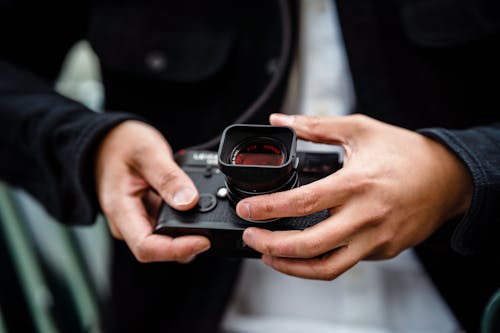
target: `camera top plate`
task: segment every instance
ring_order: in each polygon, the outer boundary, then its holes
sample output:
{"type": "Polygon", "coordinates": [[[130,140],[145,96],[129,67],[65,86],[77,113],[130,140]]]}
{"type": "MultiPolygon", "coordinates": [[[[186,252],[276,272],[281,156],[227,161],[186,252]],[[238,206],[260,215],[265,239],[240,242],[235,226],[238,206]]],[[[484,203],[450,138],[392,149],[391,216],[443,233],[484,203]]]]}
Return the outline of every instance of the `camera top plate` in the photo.
{"type": "MultiPolygon", "coordinates": [[[[176,211],[163,202],[154,232],[158,234],[164,234],[174,237],[186,235],[202,235],[210,239],[212,248],[203,255],[213,255],[229,257],[243,257],[254,258],[261,257],[259,253],[246,246],[242,240],[242,233],[248,227],[252,226],[264,228],[270,230],[301,230],[319,223],[328,217],[328,211],[323,211],[303,217],[283,218],[275,221],[259,223],[246,221],[237,216],[224,194],[225,184],[225,177],[217,166],[217,153],[210,151],[187,151],[180,154],[176,157],[179,164],[191,178],[197,187],[200,194],[200,205],[188,211],[176,211]]],[[[340,168],[338,156],[334,154],[315,154],[310,152],[308,156],[298,153],[304,160],[300,167],[304,172],[300,172],[299,179],[300,184],[305,184],[318,179],[340,168]],[[323,165],[329,165],[326,169],[323,165]]]]}

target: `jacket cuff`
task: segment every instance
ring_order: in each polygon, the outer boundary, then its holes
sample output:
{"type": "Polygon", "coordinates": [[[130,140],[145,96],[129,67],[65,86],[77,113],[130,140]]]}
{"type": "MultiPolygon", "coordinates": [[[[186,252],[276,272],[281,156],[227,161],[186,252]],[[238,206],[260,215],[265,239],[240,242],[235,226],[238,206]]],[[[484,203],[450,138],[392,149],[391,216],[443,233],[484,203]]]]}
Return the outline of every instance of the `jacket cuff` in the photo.
{"type": "Polygon", "coordinates": [[[455,226],[451,238],[451,247],[457,252],[463,255],[472,255],[481,252],[491,245],[487,240],[490,221],[491,216],[488,200],[488,187],[489,183],[487,171],[484,166],[485,161],[482,150],[475,148],[485,146],[476,132],[468,130],[460,131],[455,131],[439,128],[418,129],[419,133],[437,141],[444,145],[460,159],[461,159],[471,174],[473,183],[473,194],[471,204],[468,210],[455,226]]]}

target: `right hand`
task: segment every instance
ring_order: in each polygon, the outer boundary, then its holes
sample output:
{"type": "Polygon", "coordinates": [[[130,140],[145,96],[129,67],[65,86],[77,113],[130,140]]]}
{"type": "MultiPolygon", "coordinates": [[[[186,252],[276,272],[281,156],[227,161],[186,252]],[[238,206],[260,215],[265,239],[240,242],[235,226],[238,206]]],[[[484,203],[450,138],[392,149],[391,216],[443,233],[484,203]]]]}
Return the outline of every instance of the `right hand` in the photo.
{"type": "Polygon", "coordinates": [[[271,120],[272,125],[291,126],[301,139],[321,143],[342,145],[345,151],[343,167],[338,171],[315,182],[289,190],[246,198],[238,203],[236,211],[240,217],[253,220],[264,220],[283,217],[304,216],[327,209],[330,216],[323,221],[305,230],[272,231],[260,228],[247,228],[243,235],[244,243],[263,254],[264,263],[283,273],[303,278],[332,280],[362,260],[376,260],[392,258],[404,250],[422,242],[445,223],[467,212],[471,203],[473,192],[473,184],[471,174],[461,160],[443,144],[416,132],[392,125],[361,115],[352,115],[340,117],[323,117],[272,115],[271,120]]]}
{"type": "Polygon", "coordinates": [[[164,235],[153,234],[154,219],[163,199],[172,207],[178,210],[186,210],[195,206],[198,200],[198,193],[192,181],[173,160],[172,150],[162,135],[155,128],[138,121],[125,121],[114,128],[105,136],[97,149],[95,163],[95,173],[96,189],[99,203],[108,223],[111,232],[114,237],[125,241],[137,260],[141,262],[170,261],[191,262],[196,255],[207,250],[210,246],[209,240],[201,236],[185,236],[174,238],[164,235]]]}

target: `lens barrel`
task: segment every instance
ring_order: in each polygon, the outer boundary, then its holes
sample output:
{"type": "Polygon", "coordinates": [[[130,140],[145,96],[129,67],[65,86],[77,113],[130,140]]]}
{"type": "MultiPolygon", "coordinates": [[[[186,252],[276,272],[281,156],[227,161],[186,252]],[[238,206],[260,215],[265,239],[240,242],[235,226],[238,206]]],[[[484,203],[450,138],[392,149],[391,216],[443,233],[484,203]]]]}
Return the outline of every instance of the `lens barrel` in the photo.
{"type": "Polygon", "coordinates": [[[265,125],[239,125],[228,126],[223,133],[218,153],[218,162],[219,168],[225,176],[226,186],[228,190],[228,199],[235,206],[239,200],[250,196],[276,192],[290,189],[298,186],[298,175],[297,171],[298,161],[296,150],[296,136],[294,130],[288,127],[265,125]]]}

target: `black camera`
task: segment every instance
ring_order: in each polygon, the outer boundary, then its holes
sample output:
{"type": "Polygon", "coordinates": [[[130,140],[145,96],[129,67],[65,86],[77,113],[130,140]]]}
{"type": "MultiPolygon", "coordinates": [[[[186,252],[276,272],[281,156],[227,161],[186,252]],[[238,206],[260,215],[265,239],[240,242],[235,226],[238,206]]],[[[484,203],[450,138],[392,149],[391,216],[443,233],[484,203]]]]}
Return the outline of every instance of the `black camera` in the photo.
{"type": "Polygon", "coordinates": [[[218,152],[202,150],[185,150],[175,154],[176,161],[192,179],[198,189],[200,196],[197,206],[189,211],[178,211],[163,203],[158,216],[155,233],[168,235],[174,237],[185,235],[203,235],[211,240],[211,248],[204,254],[231,257],[260,257],[259,253],[245,245],[241,238],[245,228],[252,226],[273,230],[302,230],[323,220],[328,216],[328,211],[323,211],[303,217],[293,217],[262,221],[249,221],[238,217],[235,212],[235,206],[241,199],[252,196],[287,190],[312,182],[328,175],[341,168],[341,155],[337,152],[329,152],[297,151],[297,141],[294,130],[288,127],[265,125],[233,125],[226,128],[222,136],[218,152]]]}

